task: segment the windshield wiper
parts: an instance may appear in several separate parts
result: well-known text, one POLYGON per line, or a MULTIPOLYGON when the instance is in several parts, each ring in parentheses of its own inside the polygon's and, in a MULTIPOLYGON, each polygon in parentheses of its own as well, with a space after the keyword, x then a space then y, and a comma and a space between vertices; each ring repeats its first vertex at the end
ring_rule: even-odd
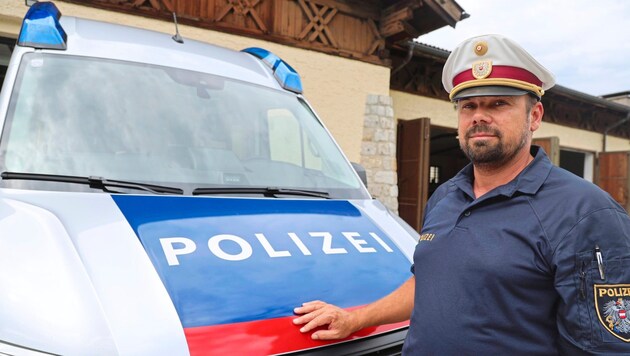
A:
POLYGON ((206 188, 197 188, 192 191, 192 195, 201 195, 224 194, 261 194, 268 197, 277 197, 277 195, 288 195, 305 196, 322 198, 326 199, 330 199, 329 193, 324 191, 307 190, 286 188, 268 187, 210 187, 206 188))
POLYGON ((111 190, 108 188, 119 188, 141 190, 150 192, 156 194, 166 193, 173 194, 184 194, 182 189, 136 182, 113 180, 108 180, 102 177, 92 176, 87 177, 62 175, 10 172, 5 172, 0 173, 0 177, 4 180, 16 179, 19 180, 30 180, 82 184, 87 185, 91 188, 98 189, 111 193, 122 193, 115 190, 111 190))

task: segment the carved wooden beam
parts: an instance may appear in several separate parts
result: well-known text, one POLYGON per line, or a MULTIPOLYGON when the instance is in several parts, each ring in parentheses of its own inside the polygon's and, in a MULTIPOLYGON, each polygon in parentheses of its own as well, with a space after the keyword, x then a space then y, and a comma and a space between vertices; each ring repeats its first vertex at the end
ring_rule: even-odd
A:
POLYGON ((268 32, 267 28, 255 9, 255 7, 259 4, 261 0, 228 0, 228 2, 217 14, 214 21, 221 22, 229 13, 233 13, 238 16, 245 18, 249 15, 253 20, 257 27, 264 33, 268 32))
POLYGON ((298 39, 303 40, 308 36, 308 41, 312 42, 318 39, 324 44, 338 49, 338 45, 335 40, 334 36, 328 25, 331 21, 338 11, 337 8, 324 5, 318 5, 311 1, 305 0, 298 0, 299 5, 310 22, 306 26, 298 36, 298 39))
MULTIPOLYGON (((162 10, 164 9, 170 12, 174 12, 174 8, 170 0, 136 0, 131 3, 131 7, 140 8, 144 8, 148 7, 157 10, 162 10), (145 3, 149 3, 148 5, 145 3)), ((119 1, 117 2, 121 3, 124 1, 119 1)))
POLYGON ((395 56, 393 62, 393 68, 401 68, 392 75, 390 85, 392 89, 428 97, 445 100, 449 100, 446 91, 442 88, 441 77, 443 62, 438 61, 427 58, 423 58, 415 57, 412 61, 401 67, 404 62, 404 58, 395 56))
POLYGON ((367 52, 366 53, 367 55, 371 55, 375 54, 380 57, 383 57, 383 52, 385 48, 386 43, 384 39, 381 35, 374 20, 368 18, 367 20, 368 26, 373 35, 374 35, 374 39, 367 52))
POLYGON ((414 0, 408 0, 395 3, 382 11, 382 15, 380 19, 380 32, 383 37, 406 38, 414 38, 420 35, 419 31, 408 22, 414 19, 414 11, 423 5, 422 1, 414 0))
POLYGON ((389 12, 381 18, 380 25, 380 29, 381 35, 385 37, 389 37, 399 33, 399 32, 404 31, 406 21, 407 21, 413 18, 413 12, 411 8, 406 7, 393 12, 389 12))

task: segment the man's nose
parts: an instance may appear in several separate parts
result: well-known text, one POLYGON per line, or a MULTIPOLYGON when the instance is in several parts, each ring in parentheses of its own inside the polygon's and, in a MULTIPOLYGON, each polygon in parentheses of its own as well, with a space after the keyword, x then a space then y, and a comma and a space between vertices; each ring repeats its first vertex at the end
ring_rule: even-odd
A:
POLYGON ((474 112, 472 116, 472 122, 475 126, 476 125, 483 123, 488 123, 492 121, 492 118, 487 111, 482 108, 477 108, 474 112))

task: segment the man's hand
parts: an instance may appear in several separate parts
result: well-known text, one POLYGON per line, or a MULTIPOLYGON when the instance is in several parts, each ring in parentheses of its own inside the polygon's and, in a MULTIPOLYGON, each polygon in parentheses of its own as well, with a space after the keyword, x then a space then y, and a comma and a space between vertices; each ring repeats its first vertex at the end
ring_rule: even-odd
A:
POLYGON ((331 340, 344 338, 361 328, 356 315, 336 306, 320 301, 312 301, 305 303, 300 307, 294 309, 294 313, 302 315, 293 320, 293 324, 300 325, 306 324, 299 330, 304 334, 318 327, 328 325, 327 330, 320 330, 313 333, 311 337, 316 340, 331 340))
POLYGON ((294 325, 303 325, 300 330, 303 334, 323 326, 327 326, 327 330, 316 330, 311 337, 316 340, 329 340, 346 338, 354 332, 367 327, 404 321, 410 318, 413 307, 414 300, 415 278, 412 276, 400 287, 386 296, 372 303, 349 312, 336 306, 320 301, 313 301, 305 303, 300 307, 294 309, 294 313, 301 315, 293 320, 294 325))

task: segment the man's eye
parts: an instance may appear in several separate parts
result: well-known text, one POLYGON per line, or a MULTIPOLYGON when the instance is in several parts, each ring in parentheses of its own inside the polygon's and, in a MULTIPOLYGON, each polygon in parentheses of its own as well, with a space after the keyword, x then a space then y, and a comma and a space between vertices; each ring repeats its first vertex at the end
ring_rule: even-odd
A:
POLYGON ((507 102, 503 101, 504 100, 500 100, 498 101, 497 101, 493 104, 496 106, 500 106, 507 105, 507 102))

